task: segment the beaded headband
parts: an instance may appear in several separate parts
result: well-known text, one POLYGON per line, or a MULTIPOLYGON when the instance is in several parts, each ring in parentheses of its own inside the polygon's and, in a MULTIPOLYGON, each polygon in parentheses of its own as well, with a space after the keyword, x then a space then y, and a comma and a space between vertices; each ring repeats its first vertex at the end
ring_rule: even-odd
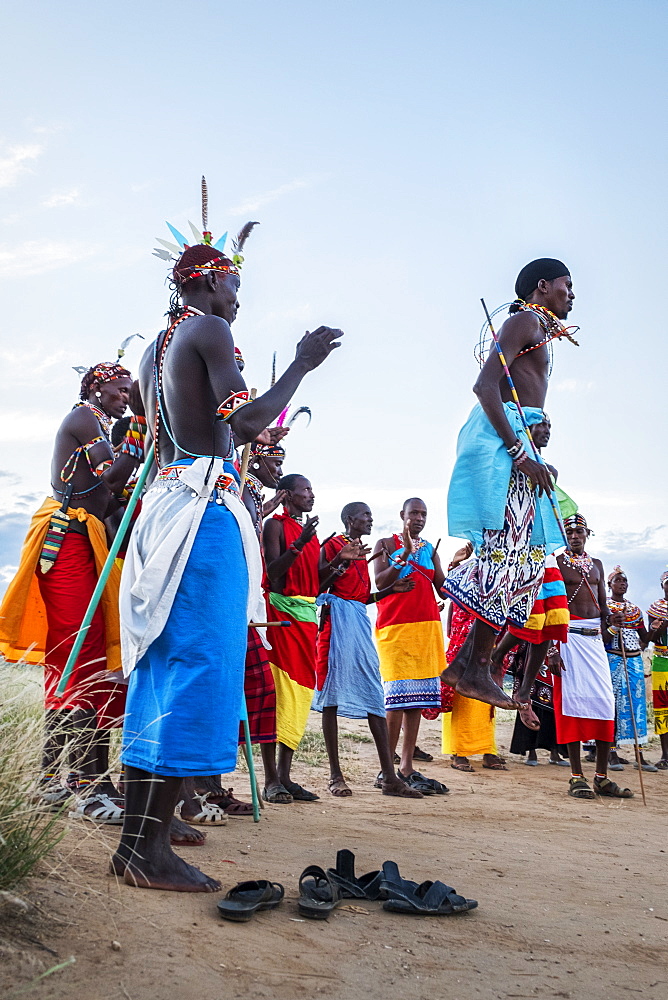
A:
POLYGON ((575 513, 564 520, 564 528, 573 527, 582 527, 589 530, 586 520, 580 513, 575 513))
POLYGON ((101 362, 84 371, 81 383, 80 398, 83 400, 87 399, 92 385, 96 382, 101 383, 108 383, 123 378, 132 378, 131 372, 119 364, 114 362, 101 362))
POLYGON ((283 460, 286 455, 286 451, 280 444, 270 445, 260 445, 255 446, 253 450, 253 455, 257 457, 283 460))
POLYGON ((622 569, 620 565, 616 565, 608 575, 607 579, 608 585, 612 582, 613 578, 619 575, 626 577, 626 575, 622 569))
POLYGON ((169 242, 160 238, 155 237, 164 249, 154 248, 153 255, 163 260, 173 262, 172 278, 178 285, 198 277, 209 271, 217 271, 238 275, 245 259, 241 252, 249 235, 257 222, 247 222, 232 242, 234 252, 231 258, 223 253, 228 234, 227 230, 215 243, 208 227, 208 190, 206 180, 202 175, 201 187, 202 209, 202 231, 198 230, 192 222, 188 222, 193 235, 193 241, 189 244, 183 235, 167 221, 166 225, 177 243, 169 242), (186 253, 195 246, 210 247, 210 254, 203 259, 184 265, 181 262, 186 253))

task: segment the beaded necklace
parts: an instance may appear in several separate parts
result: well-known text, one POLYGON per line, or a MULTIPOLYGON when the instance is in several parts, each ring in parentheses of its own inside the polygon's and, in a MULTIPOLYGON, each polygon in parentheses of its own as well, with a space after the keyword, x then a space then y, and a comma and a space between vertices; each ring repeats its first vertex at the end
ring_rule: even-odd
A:
POLYGON ((629 629, 638 629, 644 625, 642 613, 638 607, 626 600, 621 601, 609 600, 607 601, 608 608, 611 613, 620 613, 624 616, 623 627, 629 629))
POLYGON ((256 517, 255 524, 256 528, 260 527, 262 523, 263 503, 264 500, 263 485, 255 476, 247 472, 244 485, 248 490, 250 496, 254 504, 256 512, 256 517))
POLYGON ((552 341, 564 337, 577 346, 580 346, 570 331, 577 332, 578 326, 565 327, 552 311, 541 305, 533 303, 524 303, 518 308, 522 311, 531 311, 536 315, 546 335, 539 343, 526 348, 518 353, 518 357, 544 346, 548 346, 549 358, 549 367, 548 378, 551 374, 553 366, 553 352, 552 341))
POLYGON ((585 551, 581 554, 575 554, 567 550, 562 555, 564 563, 581 573, 584 576, 589 574, 593 567, 593 560, 585 551))
POLYGON ((176 448, 193 457, 208 457, 210 456, 195 455, 180 447, 172 435, 163 409, 162 394, 163 371, 166 349, 177 327, 185 320, 194 316, 201 316, 205 314, 193 306, 187 306, 182 314, 168 329, 159 348, 159 336, 155 341, 153 374, 157 403, 155 415, 153 439, 154 441, 156 465, 160 468, 159 445, 159 433, 161 420, 167 434, 176 448))
POLYGON ((110 438, 111 424, 111 418, 101 408, 87 400, 76 403, 73 409, 75 409, 81 406, 86 406, 91 410, 97 419, 103 432, 107 438, 110 438))

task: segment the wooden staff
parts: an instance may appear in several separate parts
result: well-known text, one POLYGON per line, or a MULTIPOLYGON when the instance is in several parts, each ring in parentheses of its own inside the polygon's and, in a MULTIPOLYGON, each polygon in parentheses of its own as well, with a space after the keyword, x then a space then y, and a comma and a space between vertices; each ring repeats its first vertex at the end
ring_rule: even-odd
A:
POLYGON ((639 775, 642 798, 644 806, 647 806, 644 784, 642 766, 642 759, 639 744, 635 714, 629 675, 625 650, 624 646, 623 627, 620 626, 619 635, 619 641, 625 676, 631 716, 634 736, 634 746, 639 775))

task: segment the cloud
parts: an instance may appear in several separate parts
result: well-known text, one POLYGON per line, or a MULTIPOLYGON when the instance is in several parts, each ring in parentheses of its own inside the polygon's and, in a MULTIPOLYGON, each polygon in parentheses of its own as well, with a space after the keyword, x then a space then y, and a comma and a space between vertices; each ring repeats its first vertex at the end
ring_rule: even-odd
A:
POLYGON ((586 392, 590 391, 594 388, 596 383, 593 381, 586 381, 573 378, 562 380, 554 385, 554 390, 561 392, 575 393, 586 392))
POLYGON ((30 520, 30 516, 26 513, 12 512, 0 514, 0 566, 5 567, 18 564, 22 545, 25 538, 30 520))
POLYGON ((304 179, 295 179, 294 181, 287 183, 276 188, 250 198, 241 204, 230 209, 230 214, 235 215, 248 215, 256 212, 263 206, 275 201, 284 195, 298 189, 304 188, 309 186, 311 182, 304 179))
POLYGON ((43 146, 36 144, 24 144, 11 147, 7 150, 6 155, 0 159, 0 187, 8 187, 13 185, 17 182, 21 175, 29 170, 28 163, 38 158, 43 153, 43 146))
POLYGON ((42 205, 47 208, 54 208, 77 204, 80 200, 80 192, 76 189, 72 189, 68 191, 55 194, 43 201, 42 205))
POLYGON ((62 417, 57 415, 40 412, 17 410, 18 411, 0 413, 0 442, 11 444, 17 441, 16 428, 20 428, 20 441, 21 445, 32 443, 52 442, 62 417))
POLYGON ((86 243, 63 243, 29 241, 14 246, 0 245, 0 277, 9 278, 17 278, 44 273, 73 264, 93 256, 98 252, 99 247, 86 243))

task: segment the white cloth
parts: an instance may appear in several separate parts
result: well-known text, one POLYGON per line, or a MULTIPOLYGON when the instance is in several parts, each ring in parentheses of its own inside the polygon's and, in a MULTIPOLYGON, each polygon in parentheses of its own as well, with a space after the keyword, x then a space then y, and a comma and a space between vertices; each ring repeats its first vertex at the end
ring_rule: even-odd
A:
POLYGON ((572 632, 571 628, 600 628, 600 618, 588 619, 571 619, 567 644, 561 644, 560 653, 565 669, 561 676, 562 694, 562 713, 566 716, 606 721, 615 719, 615 702, 609 663, 601 636, 585 636, 572 632))
MULTIPOLYGON (((217 478, 223 471, 223 459, 215 459, 210 473, 208 485, 204 483, 210 463, 210 458, 199 458, 180 471, 179 478, 166 486, 156 481, 142 499, 142 509, 133 529, 121 577, 119 601, 122 664, 126 678, 162 631, 166 623, 207 504, 212 496, 217 478)), ((222 492, 223 501, 238 523, 248 570, 248 587, 247 608, 248 620, 264 620, 266 613, 261 587, 262 565, 258 540, 249 513, 237 496, 227 490, 222 492)))

